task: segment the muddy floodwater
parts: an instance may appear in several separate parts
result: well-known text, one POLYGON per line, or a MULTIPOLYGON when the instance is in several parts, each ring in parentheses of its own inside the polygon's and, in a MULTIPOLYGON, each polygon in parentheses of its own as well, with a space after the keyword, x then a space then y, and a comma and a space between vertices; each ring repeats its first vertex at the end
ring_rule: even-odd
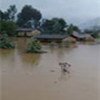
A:
POLYGON ((73 47, 69 48, 60 47, 54 47, 47 45, 43 46, 43 48, 47 50, 47 53, 41 54, 29 54, 25 53, 26 45, 26 39, 22 38, 23 39, 16 39, 16 49, 14 50, 0 50, 0 100, 100 100, 100 45, 82 44, 78 44, 78 46, 74 48, 73 47), (67 62, 71 64, 71 66, 68 70, 71 72, 69 73, 63 73, 59 65, 59 62, 67 62))

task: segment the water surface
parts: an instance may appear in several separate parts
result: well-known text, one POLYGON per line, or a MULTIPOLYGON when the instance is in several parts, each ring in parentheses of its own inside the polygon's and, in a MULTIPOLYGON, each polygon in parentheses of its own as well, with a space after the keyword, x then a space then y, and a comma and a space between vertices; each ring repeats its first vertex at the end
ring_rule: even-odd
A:
POLYGON ((26 39, 16 39, 16 43, 17 47, 15 50, 0 50, 0 84, 1 100, 100 100, 100 49, 100 45, 79 44, 77 48, 60 48, 56 47, 44 46, 44 47, 48 52, 49 53, 41 54, 29 54, 25 53, 26 45, 26 39), (60 67, 58 63, 62 61, 65 61, 70 63, 71 64, 71 68, 69 69, 70 73, 70 74, 62 72, 60 67))

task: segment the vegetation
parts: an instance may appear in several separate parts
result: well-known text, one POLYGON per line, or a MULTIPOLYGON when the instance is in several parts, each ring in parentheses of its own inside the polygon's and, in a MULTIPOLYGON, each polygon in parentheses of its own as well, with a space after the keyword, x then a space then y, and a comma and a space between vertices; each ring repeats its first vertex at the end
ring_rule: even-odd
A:
POLYGON ((74 31, 80 32, 80 29, 76 26, 75 26, 72 24, 68 26, 67 31, 67 32, 70 36, 73 32, 74 31))
POLYGON ((67 25, 66 21, 64 19, 60 18, 45 19, 45 20, 43 19, 41 23, 40 21, 42 17, 42 16, 41 12, 29 5, 25 5, 22 9, 20 13, 18 13, 17 17, 16 15, 17 9, 15 5, 11 5, 7 10, 7 11, 4 12, 0 10, 0 17, 1 21, 0 22, 1 26, 1 30, 0 30, 1 32, 5 31, 8 35, 15 35, 15 33, 16 27, 33 28, 40 29, 43 33, 48 34, 66 34, 70 35, 73 31, 74 30, 78 31, 79 30, 78 27, 75 26, 71 24, 72 25, 67 25), (15 21, 15 16, 18 19, 16 20, 15 21), (66 29, 68 30, 65 30, 66 29))
POLYGON ((35 39, 31 39, 28 43, 27 52, 34 53, 41 53, 41 47, 42 49, 40 42, 35 39))
POLYGON ((42 17, 41 13, 39 13, 41 12, 36 9, 31 7, 33 6, 28 5, 25 5, 22 9, 20 13, 19 13, 17 17, 18 17, 18 18, 17 22, 18 26, 23 27, 29 27, 27 23, 29 22, 27 21, 33 20, 34 21, 34 25, 36 29, 37 27, 39 22, 42 17))
POLYGON ((65 33, 65 30, 64 29, 67 25, 64 19, 60 18, 54 18, 50 20, 47 19, 42 22, 41 28, 43 32, 44 33, 46 33, 49 34, 47 33, 52 34, 58 34, 65 33))
MULTIPOLYGON (((14 46, 12 42, 10 41, 8 36, 15 36, 16 28, 20 27, 23 28, 23 27, 30 28, 39 29, 43 32, 41 33, 48 34, 65 34, 70 36, 73 32, 74 31, 80 32, 80 29, 76 26, 72 25, 74 24, 67 25, 66 21, 64 19, 60 18, 45 19, 44 18, 41 22, 42 16, 41 12, 29 5, 25 5, 22 9, 20 13, 19 12, 17 16, 16 17, 17 9, 15 5, 10 5, 6 12, 5 10, 4 12, 0 10, 0 35, 2 32, 2 35, 0 37, 0 48, 14 48, 14 46), (5 32, 6 34, 3 33, 5 32)), ((32 52, 36 53, 41 52, 41 46, 39 42, 40 41, 34 40, 36 39, 31 39, 29 43, 28 44, 27 52, 32 52)), ((98 38, 96 37, 100 36, 98 31, 92 31, 93 34, 91 34, 94 38, 98 38)), ((66 45, 69 45, 68 40, 66 45)))
POLYGON ((12 5, 10 6, 9 7, 7 10, 7 11, 4 12, 0 10, 0 32, 3 33, 4 31, 9 35, 14 35, 14 34, 16 30, 15 16, 17 11, 16 6, 15 5, 12 5))
POLYGON ((92 36, 95 38, 100 38, 99 32, 98 31, 94 31, 96 32, 93 32, 92 36))
POLYGON ((2 34, 0 37, 0 48, 5 49, 10 49, 16 47, 14 45, 10 40, 7 34, 2 34))
POLYGON ((15 23, 16 22, 10 21, 0 21, 0 29, 1 33, 5 32, 10 36, 14 36, 15 35, 16 27, 17 27, 15 23))
POLYGON ((7 21, 15 21, 15 16, 17 12, 16 6, 14 5, 10 5, 8 9, 6 10, 8 11, 2 12, 0 9, 0 20, 7 21))

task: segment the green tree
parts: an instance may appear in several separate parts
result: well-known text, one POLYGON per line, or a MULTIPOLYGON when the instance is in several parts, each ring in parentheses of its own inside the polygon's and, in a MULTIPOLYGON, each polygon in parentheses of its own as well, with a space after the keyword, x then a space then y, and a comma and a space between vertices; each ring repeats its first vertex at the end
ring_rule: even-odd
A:
POLYGON ((50 20, 46 19, 42 22, 41 28, 44 33, 52 33, 53 29, 52 31, 54 23, 54 22, 50 20))
POLYGON ((0 21, 0 30, 1 34, 3 32, 5 32, 9 35, 15 35, 16 27, 16 26, 15 22, 11 21, 0 21))
POLYGON ((2 12, 0 9, 0 18, 1 20, 10 21, 15 21, 15 14, 17 13, 17 9, 15 5, 10 5, 8 9, 6 10, 8 11, 2 12))
POLYGON ((43 32, 45 33, 49 33, 52 34, 50 33, 57 34, 64 33, 64 29, 67 25, 64 19, 60 18, 54 18, 50 20, 48 20, 48 19, 43 22, 41 27, 42 27, 43 32))
POLYGON ((3 20, 3 14, 4 14, 0 9, 0 20, 3 20))
POLYGON ((53 32, 57 33, 64 32, 64 28, 66 27, 66 21, 65 23, 64 19, 58 18, 53 18, 52 20, 54 23, 53 28, 53 32))
POLYGON ((42 17, 41 13, 39 13, 41 12, 36 9, 31 7, 33 6, 28 5, 25 5, 22 9, 20 13, 19 13, 17 17, 18 17, 17 23, 20 27, 25 25, 29 20, 34 20, 34 24, 36 28, 37 26, 37 24, 42 17))
POLYGON ((69 35, 70 35, 74 32, 72 31, 80 32, 80 29, 76 26, 75 26, 72 24, 70 24, 67 29, 68 36, 69 35))
POLYGON ((9 16, 7 11, 4 12, 0 10, 0 20, 9 20, 9 16))
POLYGON ((42 47, 39 41, 36 41, 38 40, 31 38, 33 39, 30 39, 29 43, 28 41, 27 52, 34 53, 41 53, 42 51, 41 52, 42 47))
POLYGON ((68 35, 71 35, 73 32, 73 25, 71 25, 73 24, 69 25, 67 31, 68 35))
POLYGON ((15 14, 17 13, 17 9, 15 5, 10 5, 9 9, 7 11, 9 18, 10 21, 15 21, 15 14))

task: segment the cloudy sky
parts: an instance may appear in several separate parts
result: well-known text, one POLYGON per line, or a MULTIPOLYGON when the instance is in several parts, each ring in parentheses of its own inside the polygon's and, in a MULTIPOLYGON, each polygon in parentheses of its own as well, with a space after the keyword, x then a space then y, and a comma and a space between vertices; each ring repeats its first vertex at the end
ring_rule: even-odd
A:
POLYGON ((33 7, 38 9, 39 10, 40 10, 43 15, 44 18, 60 17, 64 18, 65 19, 67 19, 65 20, 72 23, 79 24, 81 22, 82 22, 92 19, 100 17, 100 0, 0 0, 0 9, 5 10, 10 6, 8 5, 16 4, 16 6, 18 10, 18 12, 21 10, 24 5, 29 4, 27 5, 32 5, 33 7))

